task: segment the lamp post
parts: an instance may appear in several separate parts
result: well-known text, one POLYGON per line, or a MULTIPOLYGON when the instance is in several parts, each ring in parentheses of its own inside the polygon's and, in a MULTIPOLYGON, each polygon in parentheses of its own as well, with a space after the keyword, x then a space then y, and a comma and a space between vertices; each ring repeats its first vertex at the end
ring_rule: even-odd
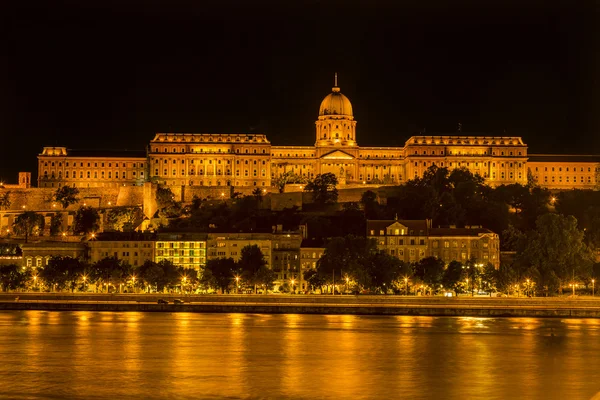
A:
MULTIPOLYGON (((469 292, 469 278, 470 274, 469 273, 469 269, 472 267, 469 265, 463 265, 462 268, 467 270, 467 276, 466 280, 467 284, 467 292, 469 292)), ((473 295, 473 293, 470 294, 473 295)))
POLYGON ((239 281, 240 277, 238 276, 235 277, 236 283, 236 294, 239 294, 239 281))
POLYGON ((408 296, 408 287, 407 282, 408 284, 408 278, 406 277, 404 278, 405 284, 405 295, 408 296))
POLYGON ((347 275, 345 279, 346 281, 346 292, 348 292, 349 288, 349 278, 347 275))
POLYGON ((594 298, 595 294, 595 279, 592 279, 592 295, 594 298))
POLYGON ((134 293, 136 293, 136 291, 135 282, 136 278, 134 274, 132 277, 132 284, 134 293))
POLYGON ((529 285, 530 280, 528 279, 526 279, 526 296, 529 296, 529 290, 530 292, 529 285))
POLYGON ((83 278, 84 288, 84 292, 87 292, 86 287, 87 276, 85 275, 83 275, 82 280, 83 278))
POLYGON ((292 289, 292 294, 295 290, 294 288, 295 282, 295 280, 293 279, 291 279, 292 289))

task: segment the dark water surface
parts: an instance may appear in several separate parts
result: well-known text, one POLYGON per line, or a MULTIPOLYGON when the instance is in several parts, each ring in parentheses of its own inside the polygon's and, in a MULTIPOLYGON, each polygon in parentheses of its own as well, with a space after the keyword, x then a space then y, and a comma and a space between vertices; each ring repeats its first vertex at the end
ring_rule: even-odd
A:
POLYGON ((180 313, 122 313, 11 311, 0 313, 0 398, 176 398, 288 398, 385 399, 389 398, 486 399, 591 399, 600 389, 600 319, 553 319, 445 317, 204 314, 180 313))

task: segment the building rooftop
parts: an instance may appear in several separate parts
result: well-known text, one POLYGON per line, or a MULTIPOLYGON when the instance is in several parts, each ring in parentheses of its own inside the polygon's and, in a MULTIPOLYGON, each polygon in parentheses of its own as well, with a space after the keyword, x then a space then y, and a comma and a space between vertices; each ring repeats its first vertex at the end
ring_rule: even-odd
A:
POLYGON ((406 146, 415 144, 460 145, 503 145, 526 146, 521 137, 490 136, 485 134, 459 135, 437 134, 433 135, 413 136, 406 141, 406 146))
POLYGON ((589 162, 600 163, 600 155, 576 155, 542 154, 528 154, 528 162, 589 162))
POLYGON ((367 231, 373 230, 378 233, 381 230, 385 230, 389 226, 397 222, 405 226, 410 230, 417 232, 422 232, 426 235, 428 228, 428 220, 367 220, 367 231))
POLYGON ((156 240, 158 234, 149 232, 103 232, 97 234, 93 240, 96 241, 147 241, 156 240))
POLYGON ((68 156, 73 157, 96 157, 125 158, 142 158, 146 159, 147 156, 145 151, 133 150, 123 150, 101 149, 68 149, 67 152, 68 156))
POLYGON ((483 234, 495 234, 494 232, 486 228, 466 228, 431 228, 429 231, 429 236, 436 236, 440 237, 447 236, 479 236, 483 234))

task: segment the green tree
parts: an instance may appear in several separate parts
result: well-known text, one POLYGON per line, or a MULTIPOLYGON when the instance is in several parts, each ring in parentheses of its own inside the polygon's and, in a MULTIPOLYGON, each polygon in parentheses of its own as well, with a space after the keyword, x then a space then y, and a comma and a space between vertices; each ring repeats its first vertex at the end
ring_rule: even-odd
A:
MULTIPOLYGON (((393 288, 393 282, 397 281, 400 278, 403 264, 398 258, 384 252, 374 252, 369 255, 366 267, 366 276, 370 284, 365 284, 362 286, 375 290, 383 292, 385 294, 393 288)), ((355 270, 352 275, 357 275, 355 270)))
POLYGON ((445 267, 444 261, 436 257, 427 257, 418 261, 414 266, 414 275, 434 290, 441 284, 443 279, 445 267))
POLYGON ((508 294, 512 292, 515 284, 519 281, 517 272, 513 265, 515 264, 502 263, 499 268, 493 275, 494 283, 497 290, 508 294))
POLYGON ((88 206, 81 206, 77 211, 75 215, 74 221, 73 232, 76 234, 88 234, 97 231, 99 228, 99 215, 96 209, 92 207, 88 206))
POLYGON ((58 236, 62 232, 63 222, 63 217, 61 213, 54 213, 51 218, 50 223, 50 235, 53 236, 58 236))
POLYGON ((98 261, 92 266, 91 277, 92 281, 96 282, 104 290, 105 287, 108 292, 110 289, 109 284, 120 288, 130 277, 132 274, 131 266, 116 257, 113 256, 104 258, 98 261))
POLYGON ((182 210, 180 202, 175 201, 175 196, 169 187, 158 187, 156 192, 156 196, 157 206, 159 212, 159 216, 166 218, 170 218, 177 217, 181 216, 182 210))
POLYGON ((30 270, 25 270, 17 265, 13 264, 8 265, 0 265, 0 286, 2 287, 2 291, 13 291, 19 289, 24 288, 26 284, 30 277, 30 270))
POLYGON ((262 202, 263 196, 263 192, 260 188, 256 187, 252 192, 252 195, 257 202, 262 202))
POLYGON ((498 290, 498 279, 499 271, 490 262, 484 266, 481 276, 482 282, 481 288, 492 296, 492 293, 498 290))
POLYGON ((463 266, 460 262, 456 261, 451 261, 444 272, 442 281, 444 287, 453 291, 457 296, 464 284, 464 271, 463 266))
POLYGON ((141 215, 139 208, 125 207, 127 208, 114 208, 107 212, 107 222, 108 228, 117 231, 132 231, 135 227, 135 223, 141 215))
POLYGON ((276 274, 272 269, 265 265, 262 265, 255 274, 255 281, 258 285, 264 289, 264 295, 268 291, 273 289, 275 278, 276 280, 276 274))
POLYGON ((78 188, 65 185, 57 189, 54 194, 54 200, 58 202, 62 205, 63 209, 66 209, 69 205, 77 203, 79 200, 78 196, 80 192, 78 188))
POLYGON ((322 292, 324 286, 326 285, 326 282, 322 275, 318 273, 316 269, 312 269, 304 273, 304 280, 310 285, 311 289, 311 290, 315 290, 315 288, 319 288, 322 292))
POLYGON ((4 209, 4 210, 9 208, 11 204, 10 195, 11 191, 7 191, 0 195, 0 209, 4 209))
POLYGON ((284 193, 285 187, 288 184, 299 184, 306 183, 306 179, 300 176, 295 174, 291 171, 288 171, 275 178, 272 181, 273 185, 277 188, 279 193, 284 193))
POLYGON ((199 285, 200 281, 197 270, 193 268, 187 268, 180 267, 177 269, 178 273, 181 278, 181 286, 182 290, 187 292, 195 290, 199 285))
POLYGON ((316 203, 322 205, 337 202, 338 194, 336 186, 338 182, 336 175, 332 173, 318 174, 314 179, 308 182, 305 187, 305 191, 312 192, 313 200, 316 203))
POLYGON ((481 286, 481 278, 483 271, 484 264, 480 263, 474 258, 472 257, 462 266, 464 270, 463 278, 465 279, 466 289, 469 292, 473 295, 475 291, 479 290, 481 286))
POLYGON ((234 272, 237 268, 235 261, 231 258, 220 258, 216 259, 212 259, 207 261, 201 281, 210 287, 220 289, 222 293, 226 293, 232 283, 234 276, 234 272))
POLYGON ((163 269, 155 262, 147 260, 144 264, 137 269, 137 275, 141 282, 146 286, 147 292, 151 287, 155 287, 158 291, 159 282, 162 282, 164 273, 163 269))
POLYGON ((13 224, 13 229, 16 233, 25 237, 25 242, 28 243, 28 238, 32 235, 41 235, 43 231, 45 225, 45 221, 43 216, 32 211, 27 211, 19 215, 18 215, 13 224))
POLYGON ((366 190, 361 196, 360 202, 363 208, 365 217, 368 219, 379 219, 379 204, 377 200, 377 194, 370 190, 366 190))
POLYGON ((254 287, 254 292, 256 295, 257 285, 261 285, 264 284, 258 280, 259 272, 266 264, 263 254, 259 247, 256 245, 249 245, 242 248, 240 259, 237 264, 245 281, 254 287))
POLYGON ((317 272, 320 276, 327 284, 332 283, 334 274, 339 278, 346 274, 351 275, 360 288, 371 287, 375 284, 373 280, 373 255, 379 252, 377 248, 376 240, 350 235, 343 237, 335 237, 328 241, 323 255, 317 263, 317 272))
POLYGON ((163 272, 162 279, 158 281, 159 286, 159 290, 163 290, 165 288, 172 288, 179 285, 181 277, 178 269, 171 261, 167 260, 161 260, 157 265, 161 268, 163 272))
POLYGON ((501 244, 502 250, 509 251, 517 251, 521 249, 523 245, 526 238, 525 234, 511 224, 507 229, 502 232, 502 237, 501 244))
POLYGON ((547 286, 551 289, 556 288, 562 294, 562 288, 575 277, 589 276, 594 262, 594 254, 584 242, 584 233, 578 229, 576 217, 570 216, 566 217, 558 214, 546 214, 539 217, 536 222, 536 229, 528 233, 526 245, 518 261, 533 266, 538 272, 541 286, 547 286))
POLYGON ((73 291, 76 286, 77 281, 81 278, 84 268, 83 264, 77 259, 70 257, 54 256, 49 260, 48 264, 39 270, 38 275, 48 286, 52 290, 56 289, 60 290, 65 287, 73 291))

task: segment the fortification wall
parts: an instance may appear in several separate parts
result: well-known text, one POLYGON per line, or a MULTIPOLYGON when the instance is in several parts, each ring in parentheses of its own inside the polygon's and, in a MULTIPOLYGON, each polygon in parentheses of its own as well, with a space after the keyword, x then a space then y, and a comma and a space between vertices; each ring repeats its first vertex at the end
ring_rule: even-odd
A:
POLYGON ((142 206, 144 202, 144 186, 121 186, 119 190, 116 200, 111 204, 119 206, 142 206))
MULTIPOLYGON (((0 189, 0 197, 8 191, 10 204, 6 211, 18 211, 22 210, 43 211, 54 211, 62 209, 62 205, 52 200, 56 189, 54 188, 19 188, 17 189, 0 189)), ((69 206, 66 210, 75 210, 84 204, 96 207, 104 207, 117 204, 120 191, 124 189, 129 189, 126 187, 119 187, 115 188, 80 188, 79 202, 69 206)))

